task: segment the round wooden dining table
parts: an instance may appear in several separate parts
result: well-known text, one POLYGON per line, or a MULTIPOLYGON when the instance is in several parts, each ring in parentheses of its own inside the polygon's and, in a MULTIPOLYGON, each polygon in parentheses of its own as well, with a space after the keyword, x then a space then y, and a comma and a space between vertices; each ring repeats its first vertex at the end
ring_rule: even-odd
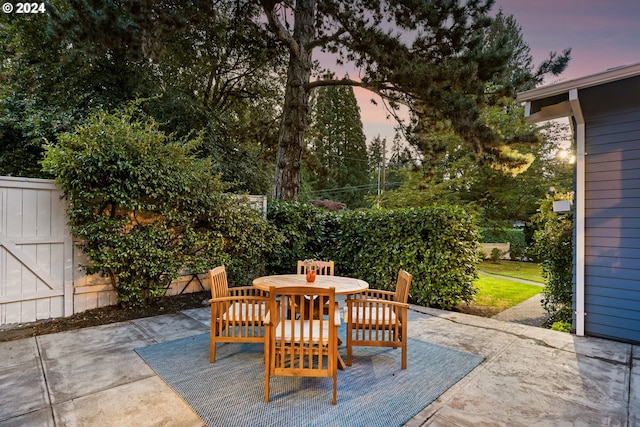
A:
MULTIPOLYGON (((322 275, 317 275, 314 282, 306 282, 306 274, 287 274, 283 275, 275 275, 259 277, 253 280, 252 285, 256 288, 268 292, 271 286, 278 288, 301 286, 312 286, 326 288, 334 287, 336 294, 344 295, 360 293, 368 289, 369 285, 366 281, 358 279, 340 276, 322 275)), ((339 353, 338 355, 338 365, 339 369, 344 370, 346 365, 339 353)))
POLYGON ((336 295, 343 295, 360 293, 368 289, 369 285, 366 281, 348 277, 324 275, 317 275, 314 282, 307 282, 305 274, 285 274, 283 275, 278 275, 264 276, 254 279, 252 283, 253 287, 257 288, 264 291, 268 291, 272 285, 278 288, 300 286, 312 286, 326 288, 334 287, 336 295))

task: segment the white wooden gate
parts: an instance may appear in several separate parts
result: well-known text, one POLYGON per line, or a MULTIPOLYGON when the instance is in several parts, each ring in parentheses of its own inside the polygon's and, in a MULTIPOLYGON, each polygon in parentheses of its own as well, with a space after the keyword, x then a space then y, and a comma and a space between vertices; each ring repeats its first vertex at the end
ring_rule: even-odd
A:
POLYGON ((30 322, 41 319, 73 315, 73 246, 71 237, 66 226, 65 202, 59 198, 62 194, 59 188, 50 180, 0 177, 0 325, 30 322))

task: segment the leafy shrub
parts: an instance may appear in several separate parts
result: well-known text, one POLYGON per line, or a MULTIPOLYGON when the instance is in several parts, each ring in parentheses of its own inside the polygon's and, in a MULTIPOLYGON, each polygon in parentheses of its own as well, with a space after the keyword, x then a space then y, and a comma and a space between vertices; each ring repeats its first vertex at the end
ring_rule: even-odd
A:
POLYGON ((571 332, 572 325, 570 322, 558 321, 556 323, 555 321, 551 327, 551 330, 569 333, 571 332))
POLYGON ((533 219, 543 226, 534 233, 535 244, 534 249, 537 255, 542 261, 542 275, 547 281, 544 291, 543 306, 554 320, 572 322, 573 272, 573 216, 569 214, 558 215, 552 211, 552 199, 548 199, 541 204, 540 213, 533 219))
POLYGON ((500 260, 504 253, 503 252, 503 251, 498 248, 493 248, 491 252, 490 259, 491 262, 496 264, 500 262, 500 260))
POLYGON ((326 211, 307 203, 276 201, 269 202, 267 217, 275 227, 283 240, 281 244, 276 248, 268 261, 268 268, 271 273, 282 274, 294 272, 297 260, 322 257, 322 249, 327 245, 328 236, 332 235, 325 232, 325 225, 331 223, 330 216, 326 211))
POLYGON ((125 305, 145 305, 162 294, 183 268, 199 272, 223 263, 236 267, 240 277, 263 266, 264 255, 277 240, 267 229, 268 225, 251 208, 242 206, 236 199, 221 193, 224 186, 217 177, 210 174, 211 161, 196 158, 192 153, 198 144, 198 139, 175 141, 160 131, 156 122, 142 113, 134 103, 114 113, 99 110, 73 132, 61 135, 57 145, 47 147, 43 168, 55 176, 69 202, 68 212, 72 234, 81 241, 80 246, 91 262, 83 267, 89 274, 100 272, 108 275, 121 303, 125 305))
POLYGON ((453 207, 432 207, 417 209, 380 210, 361 211, 338 214, 338 223, 334 225, 335 241, 324 247, 323 256, 338 263, 340 273, 364 279, 374 288, 394 290, 399 269, 405 269, 413 275, 411 290, 412 301, 421 305, 449 309, 461 302, 471 302, 476 291, 472 283, 476 279, 477 251, 477 228, 473 218, 461 209, 453 207))
MULTIPOLYGON (((263 218, 262 214, 249 207, 249 203, 235 197, 230 198, 225 194, 218 194, 221 202, 212 204, 205 218, 206 227, 222 237, 223 242, 221 262, 225 263, 229 282, 233 286, 249 286, 254 278, 267 274, 267 261, 271 255, 282 247, 283 238, 280 233, 263 218)), ((207 269, 212 267, 217 264, 210 264, 207 269)), ((201 269, 197 271, 205 271, 201 269)))

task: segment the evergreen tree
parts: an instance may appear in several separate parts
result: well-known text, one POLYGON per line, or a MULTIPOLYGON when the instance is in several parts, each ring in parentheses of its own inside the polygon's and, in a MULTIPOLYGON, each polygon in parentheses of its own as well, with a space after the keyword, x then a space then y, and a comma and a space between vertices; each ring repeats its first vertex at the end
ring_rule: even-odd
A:
POLYGON ((528 221, 546 195, 550 186, 566 189, 572 175, 566 164, 558 163, 554 155, 564 132, 558 130, 542 133, 539 127, 526 124, 521 106, 512 95, 514 91, 527 89, 542 81, 545 75, 559 73, 566 65, 571 51, 566 51, 560 56, 553 54, 535 70, 529 48, 522 38, 521 30, 514 19, 500 12, 487 31, 487 43, 506 45, 513 54, 505 67, 485 85, 486 104, 478 111, 478 121, 501 137, 501 144, 477 153, 469 149, 469 142, 456 130, 452 121, 435 117, 417 117, 409 140, 422 156, 422 169, 407 175, 400 190, 385 193, 380 203, 387 207, 404 206, 420 206, 436 202, 445 202, 462 205, 478 212, 481 223, 486 226, 509 225, 514 221, 528 221), (496 161, 502 157, 520 160, 514 163, 496 161))
POLYGON ((416 207, 443 202, 464 206, 467 210, 477 212, 481 226, 511 227, 514 221, 528 222, 548 193, 551 186, 561 191, 570 191, 572 186, 573 168, 567 163, 559 160, 555 154, 568 130, 551 123, 545 131, 524 122, 523 107, 514 102, 509 108, 497 108, 485 110, 485 120, 510 139, 519 133, 533 133, 537 139, 535 144, 520 144, 519 150, 533 159, 526 170, 515 173, 476 162, 460 138, 452 133, 440 133, 438 141, 446 147, 446 152, 437 162, 429 166, 423 165, 422 169, 405 173, 402 188, 385 192, 379 203, 386 207, 416 207))
MULTIPOLYGON (((311 90, 320 86, 340 84, 358 85, 373 91, 389 101, 392 107, 403 104, 410 108, 418 122, 425 128, 428 121, 449 121, 450 128, 461 136, 468 147, 478 156, 485 154, 488 160, 521 164, 527 160, 503 149, 504 140, 480 119, 481 108, 496 95, 514 91, 512 86, 504 85, 490 97, 485 90, 488 83, 504 72, 514 54, 506 37, 490 38, 493 19, 490 14, 494 0, 437 0, 416 2, 411 0, 377 0, 353 3, 336 0, 260 0, 272 34, 289 53, 289 58, 282 118, 280 125, 274 182, 274 198, 288 200, 296 199, 299 187, 300 161, 308 118, 308 103, 311 90), (351 63, 358 68, 360 80, 356 81, 327 78, 312 79, 314 70, 313 52, 315 48, 338 56, 338 64, 351 63)), ((562 69, 563 62, 552 56, 553 70, 562 69)))
POLYGON ((30 15, 3 14, 0 23, 1 53, 0 86, 0 173, 25 176, 47 176, 39 170, 44 140, 55 141, 58 133, 68 131, 85 120, 91 109, 116 107, 137 96, 144 97, 159 94, 153 89, 157 82, 152 65, 132 52, 124 39, 120 37, 130 21, 131 13, 111 2, 90 6, 86 1, 75 2, 73 7, 62 1, 46 2, 47 13, 30 15), (78 21, 96 24, 84 28, 78 21), (113 18, 117 11, 122 19, 113 18), (104 29, 110 27, 110 32, 104 29))
POLYGON ((365 206, 365 197, 369 180, 367 164, 366 141, 360 116, 360 110, 352 88, 348 86, 327 86, 319 89, 311 112, 312 120, 309 138, 309 154, 307 164, 312 175, 311 190, 320 198, 327 198, 344 203, 351 208, 365 206))

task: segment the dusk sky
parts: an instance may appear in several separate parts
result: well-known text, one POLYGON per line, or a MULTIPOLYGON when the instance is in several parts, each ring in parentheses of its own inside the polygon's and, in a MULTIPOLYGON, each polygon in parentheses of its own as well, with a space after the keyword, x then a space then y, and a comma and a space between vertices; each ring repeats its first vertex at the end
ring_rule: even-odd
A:
MULTIPOLYGON (((523 39, 530 46, 535 66, 546 58, 551 51, 561 52, 566 48, 572 48, 570 64, 563 74, 548 80, 545 84, 575 79, 607 70, 619 66, 640 63, 640 0, 496 0, 495 11, 501 8, 506 15, 513 15, 522 28, 523 39)), ((385 120, 385 112, 380 105, 374 106, 369 102, 370 96, 357 92, 360 104, 365 134, 368 142, 374 137, 379 134, 391 142, 393 135, 394 121, 385 120)))

